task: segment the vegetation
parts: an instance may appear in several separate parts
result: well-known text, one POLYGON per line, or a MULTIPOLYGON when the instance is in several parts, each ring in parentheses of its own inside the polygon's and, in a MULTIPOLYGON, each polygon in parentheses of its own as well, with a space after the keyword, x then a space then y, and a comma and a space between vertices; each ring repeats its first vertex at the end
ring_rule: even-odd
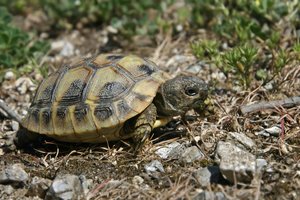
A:
MULTIPOLYGON (((53 30, 68 30, 90 26, 101 27, 110 25, 116 29, 120 35, 125 36, 129 39, 136 35, 148 35, 153 38, 158 33, 172 33, 175 37, 178 32, 183 31, 192 33, 199 28, 203 28, 216 34, 217 39, 203 39, 192 42, 191 47, 193 54, 199 59, 209 60, 214 65, 218 67, 227 77, 231 76, 236 78, 231 80, 245 88, 249 87, 250 80, 257 79, 262 80, 266 83, 279 73, 288 63, 299 58, 299 43, 282 47, 285 40, 286 22, 291 30, 287 30, 292 33, 300 23, 299 12, 300 7, 297 1, 265 0, 248 1, 244 0, 204 0, 200 1, 194 0, 177 1, 173 0, 150 0, 129 2, 125 0, 94 0, 90 1, 74 0, 18 0, 14 1, 4 0, 0 4, 5 6, 14 14, 26 15, 35 10, 40 10, 45 13, 53 30), (223 44, 228 47, 223 48, 223 44)), ((48 47, 46 43, 41 41, 31 42, 32 37, 9 24, 10 17, 6 11, 1 13, 2 30, 0 37, 1 49, 6 49, 0 60, 1 68, 22 66, 30 60, 37 58, 46 51, 48 47), (7 39, 8 35, 12 37, 7 39)), ((295 35, 288 39, 298 40, 295 35)))
POLYGON ((49 43, 44 41, 34 40, 32 36, 16 27, 11 24, 11 16, 8 12, 4 7, 0 7, 0 53, 1 51, 0 58, 0 73, 3 74, 6 69, 10 68, 15 70, 15 72, 17 68, 23 67, 27 64, 34 62, 38 60, 46 53, 49 48, 49 43))

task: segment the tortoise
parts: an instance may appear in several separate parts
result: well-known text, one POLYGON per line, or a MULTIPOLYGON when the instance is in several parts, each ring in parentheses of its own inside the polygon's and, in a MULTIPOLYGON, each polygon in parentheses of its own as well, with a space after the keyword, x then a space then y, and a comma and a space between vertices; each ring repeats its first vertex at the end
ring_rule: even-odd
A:
POLYGON ((42 81, 38 88, 27 115, 23 118, 21 123, 23 127, 31 132, 45 135, 60 141, 67 142, 100 143, 117 140, 133 138, 135 152, 142 146, 149 136, 153 128, 164 124, 170 120, 172 116, 184 114, 187 110, 201 106, 207 97, 208 87, 203 80, 195 76, 180 75, 172 79, 168 74, 159 69, 155 63, 147 59, 134 55, 110 54, 100 54, 90 58, 84 59, 69 65, 62 67, 42 81))

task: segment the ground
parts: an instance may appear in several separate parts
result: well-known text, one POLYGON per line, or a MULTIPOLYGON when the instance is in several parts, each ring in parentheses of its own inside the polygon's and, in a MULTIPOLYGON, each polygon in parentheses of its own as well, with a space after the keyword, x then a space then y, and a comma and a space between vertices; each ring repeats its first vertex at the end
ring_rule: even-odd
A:
MULTIPOLYGON (((66 174, 82 175, 93 181, 90 185, 89 198, 96 199, 194 199, 200 199, 199 194, 204 191, 222 192, 227 199, 300 199, 300 106, 294 105, 288 108, 281 106, 271 109, 265 109, 246 114, 241 112, 241 106, 250 104, 254 102, 280 100, 300 95, 300 65, 291 64, 283 69, 268 86, 262 86, 260 81, 252 81, 252 90, 245 90, 240 87, 233 87, 218 68, 211 67, 209 63, 200 63, 192 53, 189 42, 196 39, 183 34, 175 39, 167 37, 158 44, 154 44, 146 37, 136 37, 132 43, 116 37, 113 41, 107 42, 110 32, 91 28, 80 31, 69 31, 52 40, 52 49, 44 58, 52 72, 63 63, 71 62, 76 58, 80 58, 104 51, 123 53, 131 53, 148 57, 158 64, 160 68, 173 76, 183 73, 191 73, 204 79, 210 86, 210 93, 205 110, 190 111, 184 116, 174 118, 171 124, 156 131, 152 138, 136 156, 130 153, 130 141, 122 141, 98 145, 61 143, 47 139, 40 144, 25 148, 7 149, 4 144, 0 149, 0 171, 15 163, 20 163, 31 178, 35 176, 52 180, 59 175, 66 174), (219 141, 228 141, 232 132, 240 132, 252 139, 256 145, 248 151, 257 158, 261 158, 267 160, 267 165, 262 171, 259 177, 255 177, 252 182, 223 182, 213 183, 205 187, 200 184, 194 176, 194 172, 203 167, 220 165, 215 159, 216 147, 219 141), (157 149, 176 142, 189 146, 197 146, 205 156, 192 162, 185 162, 177 158, 164 159, 156 154, 157 149), (153 173, 148 173, 145 166, 154 160, 160 161, 164 168, 164 172, 157 171, 153 173), (277 126, 280 131, 273 134, 262 134, 264 130, 277 126), (59 46, 59 42, 72 45, 69 53, 62 53, 64 45, 59 46)), ((26 115, 26 109, 30 106, 30 102, 34 95, 35 88, 42 79, 38 72, 33 72, 27 76, 6 79, 1 84, 0 97, 12 108, 22 116, 26 115)), ((0 139, 2 144, 7 142, 6 136, 14 132, 18 129, 14 123, 1 112, 0 119, 0 139)), ((9 196, 0 192, 3 198, 18 199, 23 198, 30 183, 30 179, 25 186, 15 188, 13 193, 9 196)), ((203 31, 201 37, 208 37, 209 33, 203 31)))

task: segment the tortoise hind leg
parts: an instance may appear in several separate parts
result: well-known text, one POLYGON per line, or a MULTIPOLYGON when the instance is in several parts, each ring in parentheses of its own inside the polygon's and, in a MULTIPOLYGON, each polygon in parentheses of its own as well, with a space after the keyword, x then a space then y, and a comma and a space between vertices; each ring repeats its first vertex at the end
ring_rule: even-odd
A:
POLYGON ((157 114, 156 108, 154 104, 150 104, 132 123, 131 121, 131 130, 133 130, 133 134, 132 132, 134 144, 133 150, 136 154, 143 145, 144 145, 145 141, 149 138, 150 134, 153 129, 157 114))

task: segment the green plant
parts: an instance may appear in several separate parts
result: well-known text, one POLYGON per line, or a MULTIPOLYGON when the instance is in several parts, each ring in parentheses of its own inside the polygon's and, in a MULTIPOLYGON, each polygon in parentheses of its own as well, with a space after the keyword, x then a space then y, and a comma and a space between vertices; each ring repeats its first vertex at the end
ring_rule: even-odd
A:
POLYGON ((254 64, 255 64, 258 52, 258 49, 250 46, 248 45, 242 45, 244 46, 236 47, 226 52, 221 57, 221 63, 223 63, 223 65, 218 65, 219 68, 227 77, 229 73, 230 73, 237 77, 240 83, 240 84, 244 86, 244 88, 248 88, 250 86, 250 82, 253 78, 254 64))
MULTIPOLYGON (((297 11, 297 4, 279 0, 258 0, 254 1, 240 0, 187 0, 185 1, 192 5, 192 11, 191 24, 195 27, 202 27, 207 28, 224 37, 235 44, 242 44, 251 39, 258 37, 265 41, 272 33, 276 23, 281 19, 288 16, 292 12, 297 11)), ((298 19, 293 14, 293 19, 298 19)))
POLYGON ((122 33, 123 35, 130 36, 137 34, 149 34, 151 35, 155 33, 160 29, 159 24, 166 23, 169 21, 164 18, 164 12, 166 7, 174 2, 174 0, 169 0, 165 1, 161 0, 154 1, 150 0, 139 1, 115 0, 93 0, 89 1, 75 0, 41 0, 41 6, 43 10, 48 16, 55 28, 72 28, 77 25, 87 25, 91 24, 102 25, 111 25, 122 33))
POLYGON ((287 52, 281 49, 282 50, 280 50, 275 54, 277 55, 273 55, 274 57, 274 63, 272 67, 273 73, 274 74, 276 75, 281 72, 282 69, 287 65, 290 60, 289 56, 287 52))
POLYGON ((0 72, 3 73, 5 69, 10 68, 16 69, 28 63, 32 59, 38 59, 49 49, 49 45, 47 42, 43 41, 34 40, 33 37, 26 33, 15 27, 10 23, 11 19, 10 15, 6 9, 0 6, 0 53, 1 51, 0 58, 0 72))
POLYGON ((199 59, 204 59, 204 57, 209 57, 207 58, 211 59, 219 53, 219 49, 218 51, 219 45, 220 45, 218 41, 214 40, 202 40, 198 41, 195 41, 190 44, 190 46, 194 55, 199 59))

